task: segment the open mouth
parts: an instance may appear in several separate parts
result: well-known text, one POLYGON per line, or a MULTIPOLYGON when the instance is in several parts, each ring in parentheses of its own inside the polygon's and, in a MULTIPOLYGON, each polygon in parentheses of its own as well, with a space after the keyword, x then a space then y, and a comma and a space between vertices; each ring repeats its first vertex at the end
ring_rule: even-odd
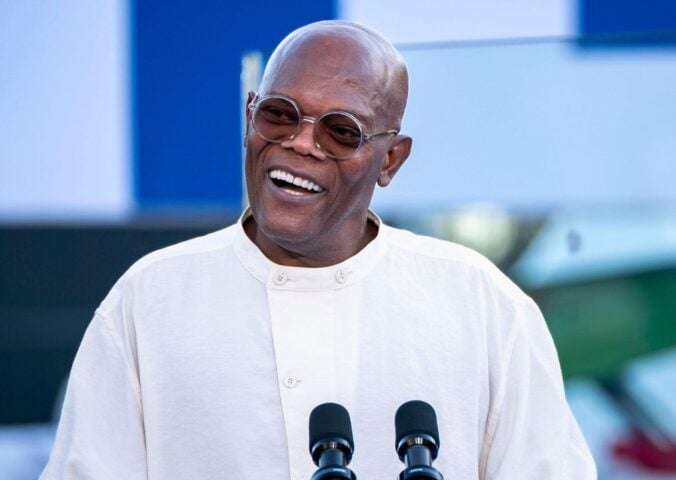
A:
POLYGON ((280 169, 274 169, 268 172, 268 173, 273 183, 278 187, 288 193, 296 196, 320 193, 324 191, 324 189, 310 180, 290 174, 290 173, 280 169))

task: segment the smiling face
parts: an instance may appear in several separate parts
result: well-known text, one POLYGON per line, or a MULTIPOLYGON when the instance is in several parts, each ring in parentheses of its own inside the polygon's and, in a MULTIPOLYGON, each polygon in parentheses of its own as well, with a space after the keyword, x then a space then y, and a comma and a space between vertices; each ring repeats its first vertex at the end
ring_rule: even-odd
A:
MULTIPOLYGON (((254 221, 246 226, 248 234, 267 256, 277 263, 291 265, 320 266, 335 264, 351 256, 365 246, 374 234, 374 227, 367 228, 367 211, 376 183, 385 186, 408 155, 410 141, 409 137, 384 135, 364 143, 352 157, 340 160, 330 158, 315 146, 313 139, 313 123, 304 121, 301 131, 292 139, 274 143, 263 139, 251 126, 251 110, 247 109, 249 122, 247 131, 246 174, 248 194, 254 221)), ((340 30, 322 29, 305 35, 286 48, 273 71, 266 75, 259 96, 280 95, 293 99, 305 116, 319 117, 328 111, 346 111, 358 118, 366 133, 399 128, 399 117, 383 114, 384 108, 381 75, 373 67, 375 60, 363 40, 353 38, 340 30)))

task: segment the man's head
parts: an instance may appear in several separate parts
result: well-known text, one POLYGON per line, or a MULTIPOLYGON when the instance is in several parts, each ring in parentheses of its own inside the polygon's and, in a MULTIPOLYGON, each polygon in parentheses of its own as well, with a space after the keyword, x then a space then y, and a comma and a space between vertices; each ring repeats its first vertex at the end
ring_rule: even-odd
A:
POLYGON ((247 106, 246 163, 247 188, 254 220, 246 230, 267 256, 280 263, 317 266, 337 263, 354 254, 372 238, 373 229, 367 228, 367 210, 376 184, 387 186, 409 154, 412 139, 398 134, 407 96, 408 82, 406 67, 399 53, 380 35, 360 25, 337 21, 313 23, 295 31, 282 41, 269 60, 258 93, 250 96, 247 106), (297 115, 285 100, 265 101, 270 95, 292 100, 305 119, 293 136, 272 134, 294 122, 297 115), (332 153, 331 142, 358 146, 359 125, 363 131, 364 142, 346 159, 342 146, 338 160, 332 153), (346 112, 348 116, 333 116, 317 121, 324 114, 335 111, 346 112), (348 121, 350 114, 357 124, 348 121), (313 129, 322 134, 313 136, 313 129), (349 134, 352 144, 344 137, 349 134))

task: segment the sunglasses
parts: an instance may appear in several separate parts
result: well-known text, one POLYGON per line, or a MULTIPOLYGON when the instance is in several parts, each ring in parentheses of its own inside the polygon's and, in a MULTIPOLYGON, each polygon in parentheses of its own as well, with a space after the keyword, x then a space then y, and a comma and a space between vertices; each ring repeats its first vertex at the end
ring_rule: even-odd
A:
POLYGON ((370 134, 365 134, 361 123, 352 113, 341 111, 334 111, 326 113, 317 118, 303 115, 295 101, 290 98, 279 95, 270 95, 255 99, 250 105, 252 126, 259 136, 268 142, 279 143, 293 139, 301 131, 303 122, 313 123, 313 138, 315 146, 329 157, 336 159, 346 159, 352 157, 364 143, 384 135, 397 135, 399 130, 391 130, 370 134))

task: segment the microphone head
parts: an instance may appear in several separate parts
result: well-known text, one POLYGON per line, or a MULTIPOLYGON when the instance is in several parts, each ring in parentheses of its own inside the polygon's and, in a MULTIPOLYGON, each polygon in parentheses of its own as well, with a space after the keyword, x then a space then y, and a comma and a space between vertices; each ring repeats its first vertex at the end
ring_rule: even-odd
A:
POLYGON ((348 411, 341 405, 334 403, 324 403, 314 408, 310 414, 309 425, 309 449, 314 458, 314 451, 318 443, 328 440, 334 440, 338 438, 341 448, 349 448, 349 454, 350 458, 354 447, 353 437, 350 418, 348 411))
POLYGON ((423 401, 418 400, 414 400, 402 404, 398 409, 395 415, 396 444, 398 449, 403 439, 412 435, 423 435, 431 437, 435 441, 437 448, 440 444, 436 414, 432 406, 423 401))

